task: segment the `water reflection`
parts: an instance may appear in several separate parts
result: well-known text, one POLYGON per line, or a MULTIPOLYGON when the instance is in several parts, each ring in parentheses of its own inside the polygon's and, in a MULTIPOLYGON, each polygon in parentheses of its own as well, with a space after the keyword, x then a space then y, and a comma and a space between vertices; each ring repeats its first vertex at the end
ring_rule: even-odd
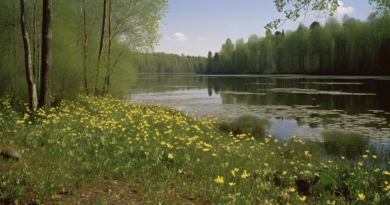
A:
POLYGON ((197 110, 201 113, 211 113, 221 118, 230 115, 237 117, 247 114, 270 118, 274 123, 272 133, 282 138, 289 137, 292 132, 304 138, 319 138, 319 132, 323 129, 335 129, 349 131, 356 130, 371 137, 371 141, 390 143, 390 100, 388 88, 390 88, 390 77, 374 77, 364 76, 360 77, 340 76, 318 76, 284 75, 275 76, 263 75, 217 75, 213 76, 197 75, 173 75, 143 74, 139 77, 137 88, 128 95, 128 100, 142 100, 150 104, 152 100, 159 102, 164 106, 168 106, 189 110, 197 110))

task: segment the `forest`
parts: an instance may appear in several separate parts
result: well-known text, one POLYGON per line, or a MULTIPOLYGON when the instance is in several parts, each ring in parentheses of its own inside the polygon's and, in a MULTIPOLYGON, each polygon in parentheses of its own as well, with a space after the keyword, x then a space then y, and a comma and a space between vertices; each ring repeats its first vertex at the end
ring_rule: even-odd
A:
POLYGON ((41 1, 37 0, 28 1, 24 0, 8 0, 0 2, 0 48, 0 99, 8 94, 11 98, 32 96, 31 92, 36 92, 35 96, 40 96, 42 84, 45 78, 51 81, 51 94, 54 101, 71 98, 81 93, 87 94, 102 95, 109 93, 115 95, 121 95, 129 90, 136 79, 136 71, 133 61, 133 56, 140 52, 151 52, 162 36, 158 33, 164 23, 162 21, 167 12, 168 4, 167 0, 157 0, 149 1, 137 0, 133 1, 123 0, 115 1, 109 0, 97 1, 77 0, 73 1, 59 0, 54 1, 50 0, 41 1), (42 64, 44 52, 42 48, 45 36, 50 36, 51 40, 50 51, 51 56, 50 79, 42 76, 43 69, 42 64), (43 34, 48 28, 43 28, 46 17, 43 11, 50 1, 50 35, 43 34), (25 89, 29 87, 36 87, 35 91, 25 89))
POLYGON ((267 32, 264 38, 255 34, 251 35, 246 42, 243 38, 237 39, 235 44, 229 37, 222 46, 220 51, 213 54, 210 50, 207 57, 193 57, 181 55, 157 53, 140 55, 135 62, 138 72, 165 72, 188 73, 219 74, 261 74, 266 73, 270 74, 283 73, 324 74, 363 75, 377 75, 390 73, 390 62, 388 58, 390 54, 390 16, 373 13, 368 16, 366 22, 345 15, 341 23, 335 18, 329 17, 324 25, 314 20, 309 27, 301 23, 295 31, 286 31, 267 32))

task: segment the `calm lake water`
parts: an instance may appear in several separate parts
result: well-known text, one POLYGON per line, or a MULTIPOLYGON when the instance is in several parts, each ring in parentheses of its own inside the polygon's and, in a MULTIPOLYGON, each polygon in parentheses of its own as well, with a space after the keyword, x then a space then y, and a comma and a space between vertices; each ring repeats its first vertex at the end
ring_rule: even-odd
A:
POLYGON ((356 132, 364 134, 373 142, 390 145, 390 76, 317 76, 295 75, 204 75, 160 74, 138 74, 138 80, 136 88, 132 90, 126 99, 134 101, 142 100, 148 105, 153 105, 161 103, 161 106, 179 108, 186 112, 192 113, 197 110, 196 115, 206 115, 210 113, 220 119, 235 118, 244 115, 252 115, 269 119, 274 123, 269 133, 279 138, 288 138, 293 135, 303 139, 312 139, 321 140, 320 134, 321 130, 336 130, 348 132, 356 132))

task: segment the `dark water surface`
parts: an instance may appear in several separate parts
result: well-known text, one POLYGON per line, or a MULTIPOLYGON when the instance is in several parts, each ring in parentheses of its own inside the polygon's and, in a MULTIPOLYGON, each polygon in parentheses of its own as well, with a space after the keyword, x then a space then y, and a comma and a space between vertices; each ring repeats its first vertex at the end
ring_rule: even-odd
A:
POLYGON ((210 75, 138 74, 137 87, 131 91, 127 99, 134 101, 142 100, 148 105, 161 104, 162 106, 179 108, 186 112, 195 112, 201 115, 210 113, 220 119, 229 117, 234 118, 244 115, 251 115, 268 118, 274 123, 270 133, 280 138, 288 138, 293 135, 302 138, 321 139, 319 134, 321 130, 335 130, 361 133, 369 137, 371 141, 390 146, 390 76, 317 76, 295 75, 210 75))

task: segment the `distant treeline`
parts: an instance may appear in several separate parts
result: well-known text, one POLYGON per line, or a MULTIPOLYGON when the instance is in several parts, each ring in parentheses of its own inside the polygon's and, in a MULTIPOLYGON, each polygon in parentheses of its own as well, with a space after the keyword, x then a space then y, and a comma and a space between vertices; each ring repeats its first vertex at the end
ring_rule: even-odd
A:
POLYGON ((139 73, 157 73, 155 72, 164 73, 199 73, 204 72, 207 64, 206 57, 197 56, 199 57, 193 56, 186 56, 183 54, 179 55, 175 54, 168 54, 163 52, 161 53, 139 53, 134 59, 135 65, 139 73))
POLYGON ((193 57, 181 55, 159 53, 147 54, 141 54, 136 63, 139 72, 174 72, 218 74, 260 73, 300 73, 323 74, 390 74, 390 16, 372 13, 365 22, 345 15, 340 23, 334 18, 328 18, 324 26, 315 21, 308 27, 301 23, 295 31, 277 31, 273 34, 269 32, 265 37, 260 37, 254 34, 249 37, 246 43, 243 38, 236 40, 235 44, 228 38, 220 51, 213 54, 209 50, 207 58, 201 57, 193 57))

